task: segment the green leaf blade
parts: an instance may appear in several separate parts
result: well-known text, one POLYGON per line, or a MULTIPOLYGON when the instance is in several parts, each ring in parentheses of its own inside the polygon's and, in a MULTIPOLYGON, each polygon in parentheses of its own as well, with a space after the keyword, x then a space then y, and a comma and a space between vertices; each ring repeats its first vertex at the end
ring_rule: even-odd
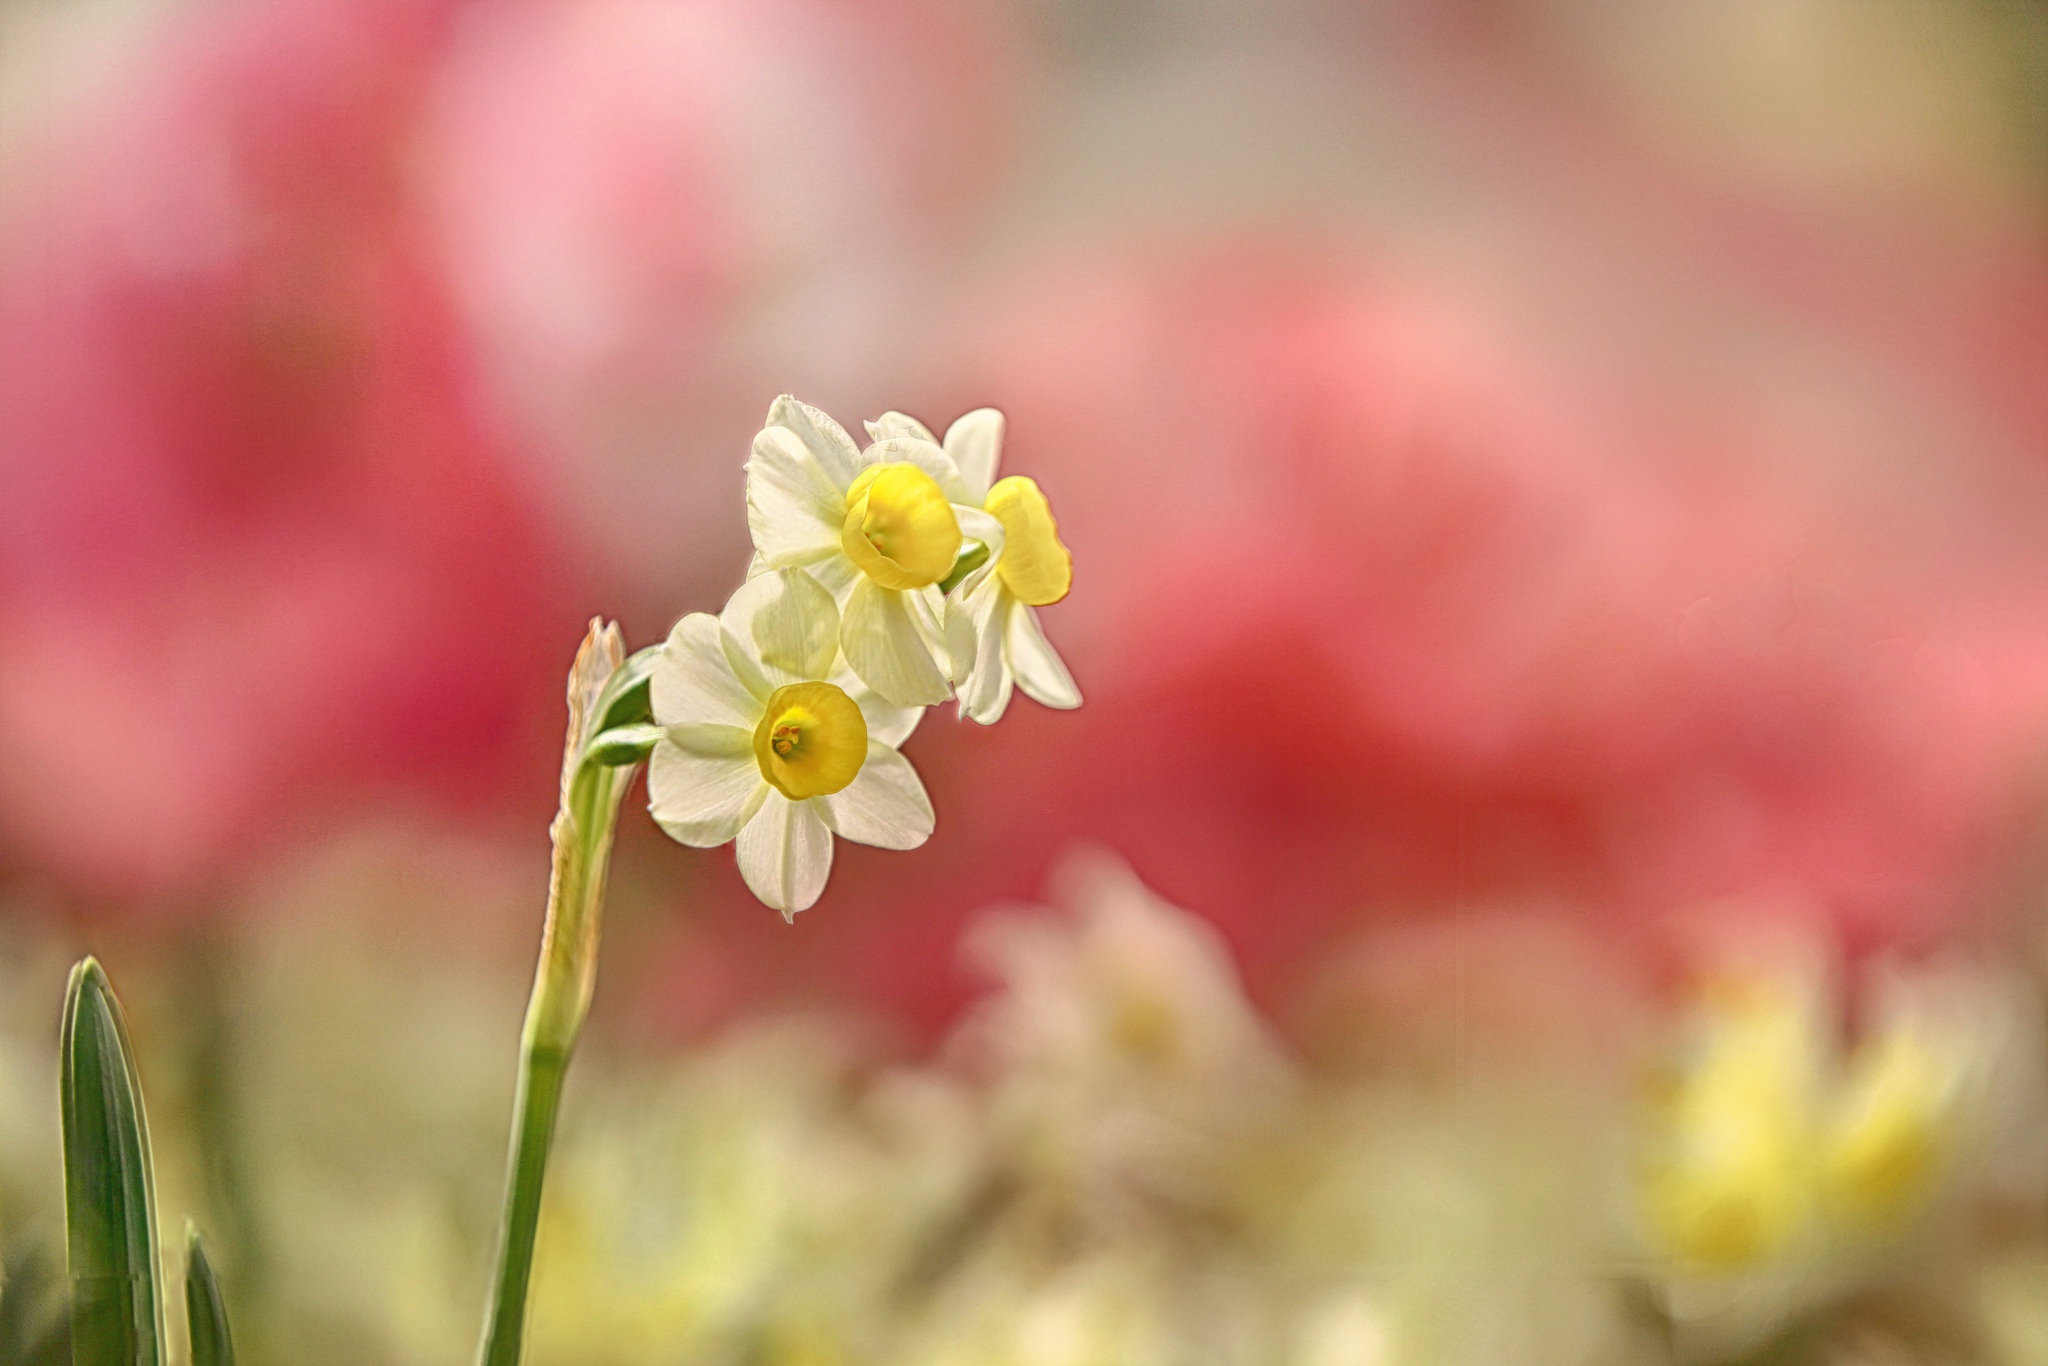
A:
POLYGON ((607 680, 600 693, 587 727, 590 734, 651 720, 651 675, 663 647, 656 645, 643 648, 629 656, 607 680))
POLYGON ((615 727, 593 735, 583 753, 584 761, 608 767, 620 767, 645 762, 654 745, 664 735, 663 727, 641 723, 615 727))
POLYGON ((67 1236, 75 1366, 163 1366, 163 1315, 156 1274, 152 1173, 145 1115, 124 1019, 111 987, 98 962, 88 956, 73 970, 67 995, 60 1049, 67 1236))
POLYGON ((191 1366, 233 1366, 234 1355, 223 1296, 197 1229, 188 1229, 185 1293, 191 1352, 191 1366))

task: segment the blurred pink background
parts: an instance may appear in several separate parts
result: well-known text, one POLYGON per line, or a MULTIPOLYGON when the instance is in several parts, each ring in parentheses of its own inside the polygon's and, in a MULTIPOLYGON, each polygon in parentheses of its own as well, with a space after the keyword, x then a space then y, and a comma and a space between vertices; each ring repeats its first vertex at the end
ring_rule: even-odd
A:
POLYGON ((565 668, 590 614, 620 616, 635 647, 725 598, 746 565, 741 462, 771 398, 792 391, 852 426, 893 406, 938 425, 981 403, 1008 413, 1006 468, 1038 479, 1076 556, 1076 591, 1044 618, 1088 699, 1074 715, 1022 703, 989 732, 934 712, 910 746, 940 813, 935 840, 912 857, 844 846, 826 898, 789 929, 746 897, 727 851, 683 851, 632 817, 617 871, 629 955, 606 972, 611 1009, 682 1032, 769 997, 850 997, 933 1031, 971 989, 955 943, 971 911, 1030 896, 1077 841, 1112 847, 1160 894, 1216 923, 1279 1015, 1355 932, 1522 906, 1581 920, 1649 965, 1731 899, 1838 932, 1851 950, 1909 949, 2011 932, 2029 901, 2048 711, 2048 259, 2041 17, 1987 2, 1477 0, 1336 5, 775 0, 5 0, 0 57, 0 881, 14 913, 171 936, 238 914, 248 886, 355 822, 399 817, 486 831, 532 865, 539 922, 565 668))

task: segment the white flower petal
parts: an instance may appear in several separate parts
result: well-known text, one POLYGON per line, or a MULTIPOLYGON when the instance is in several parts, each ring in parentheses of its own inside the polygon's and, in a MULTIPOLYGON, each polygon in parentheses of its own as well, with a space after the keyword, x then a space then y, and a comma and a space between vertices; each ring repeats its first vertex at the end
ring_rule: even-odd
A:
POLYGON ((987 577, 987 566, 966 578, 945 603, 941 623, 941 633, 945 648, 948 676, 957 689, 970 677, 978 661, 979 636, 973 614, 973 606, 986 591, 983 587, 987 577))
POLYGON ((720 642, 728 665, 740 683, 756 700, 757 709, 764 708, 771 694, 780 681, 771 677, 748 642, 741 640, 721 623, 720 642))
POLYGON ((682 722, 661 728, 664 740, 692 756, 707 759, 745 758, 752 762, 753 731, 746 727, 700 722, 682 722))
POLYGON ((658 657, 651 675, 651 705, 656 722, 665 726, 681 723, 708 722, 752 728, 759 719, 762 704, 742 683, 727 658, 717 617, 695 612, 677 622, 658 657))
POLYGON ((983 407, 963 415, 948 428, 942 447, 954 461, 971 502, 979 506, 985 501, 998 471, 1005 424, 1004 415, 998 409, 983 407))
POLYGON ((949 502, 957 504, 967 502, 966 495, 957 466, 938 444, 928 439, 903 436, 894 436, 875 442, 863 455, 864 464, 905 462, 913 464, 931 476, 949 502))
POLYGON ((648 772, 649 810, 654 821, 676 841, 695 847, 713 847, 733 840, 757 813, 771 789, 763 780, 751 753, 748 733, 734 728, 696 727, 692 740, 702 743, 712 729, 730 729, 744 745, 739 754, 708 755, 667 740, 656 744, 650 756, 648 772))
POLYGON ((749 528, 757 554, 772 566, 806 562, 837 552, 845 508, 843 488, 834 488, 826 471, 795 434, 783 427, 769 426, 755 436, 746 469, 746 501, 749 528))
POLYGON ((803 569, 784 569, 752 578, 731 596, 719 619, 725 630, 760 662, 775 683, 824 679, 838 651, 839 612, 831 594, 803 569))
POLYGON ((740 831, 735 846, 740 871, 750 890, 766 905, 781 912, 786 920, 815 904, 827 882, 834 848, 831 832, 814 807, 814 801, 793 802, 772 789, 756 814, 740 831))
POLYGON ((900 747, 916 729, 926 709, 919 705, 901 706, 887 702, 842 665, 827 680, 844 690, 860 709, 867 724, 870 739, 879 741, 892 747, 900 747))
POLYGON ((886 700, 900 706, 931 705, 944 700, 949 690, 945 675, 932 656, 932 649, 915 624, 901 592, 885 589, 864 576, 853 585, 841 619, 840 644, 851 671, 886 700))
POLYGON ((912 764, 892 747, 871 739, 865 762, 853 782, 839 792, 819 799, 825 820, 838 835, 859 843, 901 851, 922 845, 933 832, 934 816, 930 800, 912 764))
POLYGON ((932 658, 950 682, 954 676, 946 631, 947 598, 934 584, 923 588, 902 591, 902 599, 916 629, 932 654, 932 658))
POLYGON ((828 415, 787 395, 776 398, 769 411, 766 426, 784 428, 794 434, 832 483, 834 490, 843 494, 861 465, 858 448, 842 427, 828 415))
POLYGON ((1005 535, 1000 520, 979 508, 955 504, 953 510, 963 537, 979 541, 988 548, 989 554, 986 564, 992 566, 1001 559, 1005 542, 1005 535))
POLYGON ((1081 705, 1082 699, 1077 685, 1039 626, 1035 609, 1020 602, 1015 602, 1005 627, 1004 650, 1019 685, 1028 695, 1048 707, 1070 709, 1081 705))
POLYGON ((892 410, 884 414, 880 420, 867 422, 865 426, 872 442, 882 442, 894 437, 908 437, 939 445, 937 437, 917 419, 907 414, 892 410))
POLYGON ((846 598, 855 582, 865 577, 861 570, 843 552, 805 567, 805 571, 823 587, 842 608, 846 598))
POLYGON ((955 591, 948 620, 948 635, 970 631, 975 639, 973 666, 959 686, 960 712, 980 724, 994 724, 1004 714, 1011 697, 1014 679, 1004 646, 1004 628, 1009 610, 1018 605, 994 574, 992 565, 976 571, 955 591))

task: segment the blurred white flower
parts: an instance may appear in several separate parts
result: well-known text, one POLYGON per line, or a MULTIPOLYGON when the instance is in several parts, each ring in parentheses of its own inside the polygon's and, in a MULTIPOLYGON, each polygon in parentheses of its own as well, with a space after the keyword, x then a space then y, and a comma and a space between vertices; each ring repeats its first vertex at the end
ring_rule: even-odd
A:
POLYGON ((960 1148, 973 1149, 955 1096, 926 1093, 913 1104, 924 1125, 906 1128, 861 1102, 863 1087, 844 1022, 804 1018, 744 1023, 700 1053, 656 1075, 613 1074, 563 1140, 560 1167, 551 1180, 536 1268, 532 1352, 536 1366, 635 1366, 704 1361, 817 1362, 868 1359, 890 1315, 895 1284, 927 1235, 963 1198, 952 1180, 922 1178, 961 1171, 960 1148))
POLYGON ((1306 1310, 1295 1325, 1292 1360, 1296 1366, 1388 1366, 1393 1357, 1386 1315, 1376 1296, 1361 1286, 1329 1293, 1306 1310))
POLYGON ((978 540, 995 554, 1002 549, 1003 525, 969 499, 959 471, 950 456, 928 437, 894 436, 859 451, 839 423, 785 395, 774 401, 747 465, 748 516, 759 569, 801 568, 812 574, 842 606, 839 640, 851 671, 884 698, 898 705, 930 705, 943 701, 972 665, 972 635, 943 638, 945 604, 940 585, 954 569, 965 539, 978 540))
POLYGON ((650 756, 648 783, 652 816, 671 837, 698 848, 736 841, 740 871, 755 895, 788 918, 817 902, 830 872, 833 835, 893 850, 915 848, 929 838, 935 817, 921 781, 897 748, 916 726, 919 710, 886 704, 839 667, 841 618, 830 595, 807 572, 787 569, 757 575, 741 587, 720 615, 690 614, 673 628, 652 676, 652 711, 664 734, 650 756))
POLYGON ((913 1328, 903 1360, 913 1366, 1166 1366, 1197 1359, 1227 1359, 1215 1343, 1201 1343, 1176 1316, 1172 1284, 1142 1255, 1097 1252, 1044 1275, 997 1261, 954 1277, 923 1320, 913 1328))
POLYGON ((1066 916, 1039 912, 991 916, 970 934, 966 951, 1002 983, 968 1018, 954 1041, 957 1055, 987 1078, 992 1123, 1029 1179, 1075 1195, 1091 1220, 1141 1219, 1146 1208, 1210 1207, 1228 1196, 1227 1168, 1250 1155, 1247 1140, 1278 1119, 1297 1080, 1290 1060, 1246 999, 1227 946, 1207 923, 1158 899, 1119 861, 1099 854, 1070 859, 1064 872, 1066 916))
POLYGON ((949 594, 946 605, 948 640, 962 632, 974 638, 973 665, 958 682, 961 712, 977 722, 992 724, 1005 712, 1015 686, 1046 706, 1068 710, 1081 704, 1079 689, 1038 623, 1036 609, 1062 601, 1072 586, 1072 564, 1047 500, 1033 479, 1018 475, 996 480, 1005 423, 1000 411, 983 407, 963 415, 949 427, 941 444, 918 419, 893 411, 866 425, 876 443, 902 438, 941 445, 958 470, 964 497, 1000 521, 1005 541, 949 594))

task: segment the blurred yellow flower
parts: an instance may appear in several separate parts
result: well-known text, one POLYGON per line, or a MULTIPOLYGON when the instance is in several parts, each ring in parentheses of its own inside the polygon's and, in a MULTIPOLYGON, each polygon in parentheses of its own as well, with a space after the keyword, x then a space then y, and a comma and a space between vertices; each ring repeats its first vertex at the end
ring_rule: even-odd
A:
POLYGON ((1692 1355, 1719 1359, 1751 1351, 1800 1317, 1893 1274, 1905 1235, 1926 1225, 1986 1149, 1995 1123, 1991 1073, 2011 1045, 2015 1019, 2009 993, 1990 975, 1944 964, 1870 972, 1862 979, 1854 1012, 1841 1009, 1825 963, 1811 955, 1753 959, 1712 976, 1694 1004, 1690 1052, 1652 1108, 1649 1146, 1638 1193, 1644 1226, 1665 1267, 1669 1308, 1692 1355), (1862 1020, 1847 1046, 1838 1041, 1844 1015, 1862 1020))

